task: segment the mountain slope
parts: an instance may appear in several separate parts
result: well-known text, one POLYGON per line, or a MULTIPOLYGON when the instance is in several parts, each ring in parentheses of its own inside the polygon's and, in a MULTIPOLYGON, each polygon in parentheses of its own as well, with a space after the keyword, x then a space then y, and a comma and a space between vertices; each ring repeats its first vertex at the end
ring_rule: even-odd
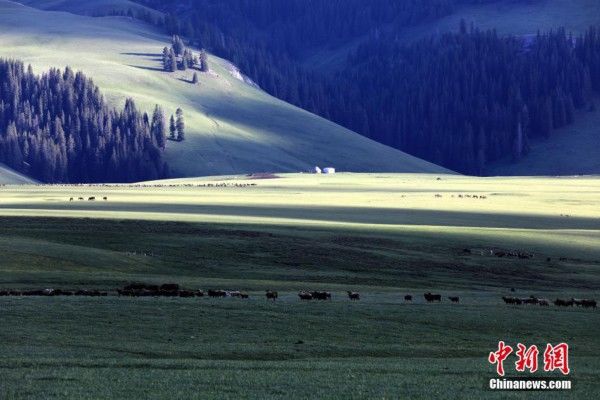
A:
POLYGON ((191 85, 192 71, 169 74, 162 71, 160 56, 163 47, 169 44, 168 38, 145 24, 121 17, 92 18, 68 13, 38 10, 5 0, 0 0, 0 57, 18 58, 33 65, 35 72, 40 73, 49 68, 70 65, 92 77, 112 104, 121 106, 126 97, 133 97, 140 107, 149 111, 159 102, 170 115, 179 106, 185 111, 188 139, 182 143, 169 142, 166 156, 174 176, 189 176, 242 173, 257 171, 301 171, 316 165, 331 165, 348 171, 444 172, 442 168, 369 140, 326 120, 276 99, 237 78, 233 67, 227 61, 210 56, 209 61, 212 72, 200 75, 200 85, 191 85))
POLYGON ((600 111, 597 110, 593 112, 585 111, 578 112, 574 124, 554 131, 549 139, 539 139, 531 142, 531 151, 519 161, 513 163, 510 159, 502 160, 489 166, 486 171, 486 175, 534 176, 575 175, 596 175, 600 174, 600 128, 600 111))
MULTIPOLYGON (((538 31, 543 32, 562 27, 576 35, 584 33, 589 26, 600 25, 600 3, 596 0, 530 0, 526 1, 504 0, 479 4, 463 5, 447 16, 408 27, 382 26, 380 30, 398 29, 397 39, 402 42, 408 43, 436 35, 458 31, 461 20, 483 30, 494 29, 501 35, 515 35, 520 36, 535 35, 538 31)), ((321 49, 316 49, 303 59, 303 64, 321 71, 335 71, 343 66, 347 57, 370 37, 367 35, 342 46, 336 47, 327 46, 321 49)))
POLYGON ((29 178, 18 173, 0 163, 0 185, 13 184, 29 184, 36 183, 35 180, 29 178))
POLYGON ((20 0, 19 3, 44 10, 61 11, 65 11, 82 15, 97 16, 108 15, 115 12, 122 13, 126 13, 130 10, 135 13, 142 10, 150 15, 157 17, 161 14, 153 10, 128 0, 87 0, 83 1, 79 0, 20 0))

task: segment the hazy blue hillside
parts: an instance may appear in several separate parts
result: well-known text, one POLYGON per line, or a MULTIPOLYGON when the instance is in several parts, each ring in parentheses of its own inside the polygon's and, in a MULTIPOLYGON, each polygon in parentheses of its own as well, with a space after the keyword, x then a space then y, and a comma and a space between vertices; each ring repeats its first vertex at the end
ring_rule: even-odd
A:
POLYGON ((155 104, 161 104, 169 116, 180 106, 184 111, 187 127, 187 139, 184 143, 169 142, 165 156, 175 176, 190 176, 271 171, 303 171, 318 165, 332 165, 342 170, 357 171, 437 172, 443 169, 367 139, 324 119, 279 100, 243 81, 235 68, 227 61, 213 56, 209 57, 210 73, 200 73, 199 85, 190 84, 193 72, 163 73, 160 55, 164 46, 170 45, 170 39, 149 25, 121 17, 92 18, 63 12, 42 11, 3 0, 0 4, 0 57, 13 57, 33 65, 35 72, 40 73, 51 67, 71 66, 91 77, 112 104, 121 107, 127 97, 133 97, 140 108, 151 112, 155 104))

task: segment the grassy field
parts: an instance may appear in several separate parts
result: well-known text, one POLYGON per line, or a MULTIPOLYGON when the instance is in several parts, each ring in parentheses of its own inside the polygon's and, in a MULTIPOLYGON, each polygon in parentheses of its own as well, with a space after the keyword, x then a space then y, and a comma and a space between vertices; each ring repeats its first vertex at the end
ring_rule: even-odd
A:
MULTIPOLYGON (((594 398, 600 390, 598 380, 600 341, 594 327, 600 325, 600 314, 595 310, 505 306, 499 298, 514 289, 518 297, 597 297, 600 293, 600 181, 596 178, 471 178, 447 175, 342 174, 333 176, 283 175, 278 179, 251 179, 231 176, 148 183, 143 186, 7 186, 0 188, 0 272, 0 288, 94 288, 112 290, 132 280, 152 283, 177 282, 189 288, 247 290, 251 299, 79 298, 34 298, 0 297, 0 398, 416 398, 523 398, 523 393, 486 391, 487 381, 496 375, 486 358, 500 340, 542 345, 566 341, 571 345, 572 398, 594 398), (332 302, 301 303, 296 297, 298 289, 332 290, 332 302), (461 296, 461 304, 425 304, 421 294, 428 291, 461 296), (532 259, 500 258, 489 255, 489 248, 533 252, 532 259), (275 303, 264 300, 264 289, 278 290, 281 298, 275 303), (362 301, 351 303, 345 296, 345 290, 360 290, 362 301), (108 196, 108 201, 68 201, 81 196, 108 196), (408 292, 416 297, 410 305, 402 299, 408 292)), ((566 393, 537 393, 535 398, 564 398, 566 393)), ((507 365, 508 376, 515 376, 513 365, 507 365)))
MULTIPOLYGON (((5 0, 0 0, 0 57, 16 58, 32 64, 35 73, 41 73, 52 67, 62 68, 69 65, 93 78, 111 104, 122 107, 126 97, 134 98, 138 106, 150 112, 158 102, 170 116, 179 106, 184 110, 186 122, 186 141, 182 143, 169 142, 166 155, 174 176, 195 176, 263 171, 303 172, 315 166, 333 166, 349 171, 438 172, 444 169, 367 139, 331 122, 272 97, 240 79, 235 68, 225 60, 210 56, 209 61, 212 72, 199 74, 199 85, 191 84, 193 71, 166 73, 162 71, 161 51, 171 40, 148 25, 121 17, 94 18, 67 13, 39 10, 5 0)), ((80 10, 82 2, 60 2, 69 10, 76 5, 80 10)), ((107 1, 86 2, 85 7, 94 7, 107 1)), ((48 2, 34 1, 30 3, 46 7, 48 2)))

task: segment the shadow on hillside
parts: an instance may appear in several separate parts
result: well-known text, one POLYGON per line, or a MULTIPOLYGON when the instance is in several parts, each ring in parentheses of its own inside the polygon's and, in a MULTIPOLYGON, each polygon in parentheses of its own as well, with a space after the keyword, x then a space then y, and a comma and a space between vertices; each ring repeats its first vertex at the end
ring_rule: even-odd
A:
POLYGON ((128 64, 127 66, 140 69, 147 70, 151 71, 164 72, 163 68, 155 67, 142 66, 138 65, 134 65, 128 64))
POLYGON ((144 53, 128 52, 119 53, 122 55, 141 56, 146 57, 159 57, 163 56, 159 53, 144 53))

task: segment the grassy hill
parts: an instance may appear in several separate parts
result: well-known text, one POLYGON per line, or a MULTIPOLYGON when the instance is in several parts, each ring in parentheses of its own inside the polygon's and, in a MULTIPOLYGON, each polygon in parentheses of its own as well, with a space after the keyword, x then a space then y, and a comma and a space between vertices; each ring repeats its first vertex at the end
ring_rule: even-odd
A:
MULTIPOLYGON (((569 342, 573 398, 593 398, 600 388, 596 378, 600 362, 600 339, 592 327, 600 324, 600 312, 592 309, 504 305, 500 296, 563 298, 600 296, 600 210, 597 206, 599 178, 475 178, 447 175, 407 174, 343 174, 328 176, 293 174, 271 179, 250 179, 244 176, 196 178, 146 183, 142 185, 17 186, 0 188, 0 288, 94 288, 111 291, 108 297, 0 297, 3 314, 0 329, 0 397, 13 399, 54 397, 80 399, 115 398, 329 398, 494 399, 519 398, 520 393, 490 392, 487 382, 497 374, 486 358, 502 339, 511 345, 569 342), (126 298, 116 296, 114 289, 134 280, 153 283, 177 282, 187 288, 245 290, 251 298, 126 298), (331 302, 300 302, 296 292, 303 289, 332 291, 331 302), (497 257, 490 250, 531 252, 533 258, 497 257), (426 304, 422 295, 429 290, 443 295, 441 304, 426 304), (108 196, 107 201, 68 201, 72 196, 108 196), (279 290, 277 302, 264 300, 264 289, 279 290), (349 302, 345 290, 360 290, 361 301, 349 302), (459 305, 446 300, 450 295, 461 296, 459 305), (405 293, 415 296, 412 302, 403 301, 405 293)), ((508 376, 533 376, 514 372, 514 355, 505 364, 508 376)), ((534 377, 566 378, 557 373, 537 372, 534 377)), ((563 398, 566 392, 554 392, 544 398, 563 398)))
POLYGON ((32 179, 24 176, 1 164, 0 165, 0 184, 4 185, 9 184, 29 184, 36 182, 32 179))
POLYGON ((335 124, 276 99, 238 78, 235 69, 225 60, 210 56, 211 73, 200 73, 199 85, 191 85, 192 71, 169 74, 162 71, 160 53, 170 40, 147 25, 121 17, 92 18, 63 12, 42 11, 4 0, 0 0, 0 57, 13 57, 32 64, 36 72, 42 72, 50 67, 62 67, 69 65, 91 76, 110 102, 121 106, 127 96, 133 97, 139 106, 149 111, 159 102, 170 115, 179 106, 185 111, 188 139, 183 143, 168 143, 167 158, 175 176, 192 176, 239 173, 259 171, 302 171, 317 165, 328 165, 351 171, 440 172, 441 168, 364 138, 335 124))
POLYGON ((577 113, 574 124, 554 131, 549 139, 537 139, 531 143, 531 152, 516 163, 509 159, 500 161, 488 167, 486 171, 487 175, 567 175, 600 175, 600 159, 598 155, 600 151, 600 111, 582 111, 577 113))

